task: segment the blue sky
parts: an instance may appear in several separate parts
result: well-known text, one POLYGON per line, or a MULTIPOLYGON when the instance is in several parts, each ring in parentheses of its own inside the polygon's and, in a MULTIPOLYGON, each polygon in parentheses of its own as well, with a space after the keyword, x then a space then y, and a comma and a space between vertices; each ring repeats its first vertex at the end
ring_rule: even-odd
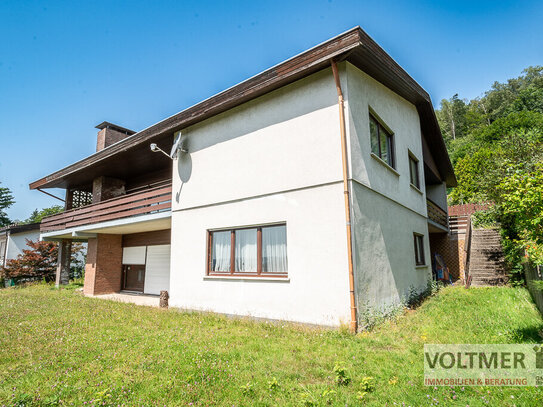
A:
POLYGON ((473 98, 483 93, 495 81, 517 76, 526 66, 543 64, 543 2, 539 1, 306 1, 222 2, 200 1, 16 1, 2 0, 0 4, 0 182, 12 190, 17 202, 7 213, 14 219, 24 219, 35 209, 57 204, 55 200, 28 188, 29 183, 95 152, 96 124, 106 120, 137 131, 154 123, 358 24, 371 36, 430 93, 435 105, 456 93, 465 98, 473 98))

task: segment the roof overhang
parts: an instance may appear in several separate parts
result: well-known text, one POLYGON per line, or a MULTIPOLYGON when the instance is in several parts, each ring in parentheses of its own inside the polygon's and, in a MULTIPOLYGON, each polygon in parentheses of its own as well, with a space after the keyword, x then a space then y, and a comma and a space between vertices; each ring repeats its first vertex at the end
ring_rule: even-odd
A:
POLYGON ((121 178, 157 169, 159 165, 172 165, 165 156, 149 153, 149 142, 156 143, 162 148, 169 152, 174 133, 321 70, 330 66, 330 60, 348 61, 416 106, 420 117, 421 127, 442 178, 450 186, 456 186, 456 180, 439 127, 429 95, 370 37, 358 26, 344 33, 283 62, 228 89, 126 138, 86 158, 30 184, 30 189, 59 187, 64 188, 90 184, 93 178, 103 175, 121 178))
POLYGON ((13 234, 27 232, 40 229, 40 222, 36 223, 27 224, 11 225, 0 229, 0 233, 7 232, 11 234, 13 234))

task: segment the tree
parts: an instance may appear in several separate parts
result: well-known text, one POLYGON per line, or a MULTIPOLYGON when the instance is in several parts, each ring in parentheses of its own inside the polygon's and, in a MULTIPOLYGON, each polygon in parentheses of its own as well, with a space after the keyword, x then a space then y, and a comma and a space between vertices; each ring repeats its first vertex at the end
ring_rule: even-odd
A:
POLYGON ((464 100, 458 98, 458 94, 456 94, 448 100, 444 99, 441 102, 441 109, 435 113, 437 113, 438 120, 446 141, 455 140, 465 135, 466 131, 466 115, 468 108, 464 100))
POLYGON ((45 217, 53 215, 61 212, 64 211, 64 210, 63 206, 59 205, 56 205, 46 208, 40 210, 36 209, 31 213, 30 217, 26 219, 23 223, 27 224, 32 223, 39 223, 45 217))
POLYGON ((23 249, 21 254, 15 259, 8 260, 3 270, 3 278, 30 277, 50 277, 55 274, 58 252, 58 244, 54 242, 40 241, 32 241, 26 238, 26 242, 30 249, 23 249))
MULTIPOLYGON (((3 278, 53 278, 56 272, 58 256, 58 243, 54 242, 25 240, 29 249, 23 249, 21 254, 18 255, 17 258, 6 261, 6 265, 0 270, 3 278)), ((72 265, 76 268, 81 267, 80 261, 81 253, 83 247, 82 243, 72 242, 71 259, 72 265)))
POLYGON ((499 204, 502 218, 507 219, 513 232, 507 236, 517 248, 526 250, 531 260, 538 264, 543 264, 543 164, 538 163, 533 171, 524 171, 510 167, 512 174, 504 179, 498 186, 499 204))
POLYGON ((0 227, 8 226, 11 222, 8 217, 4 210, 8 208, 15 203, 14 198, 9 188, 4 187, 0 187, 0 227))
POLYGON ((441 109, 436 112, 459 184, 449 192, 449 202, 454 203, 466 203, 495 202, 491 214, 501 226, 506 259, 513 270, 522 271, 520 260, 526 249, 533 262, 543 263, 543 66, 526 68, 519 77, 510 79, 503 83, 497 82, 482 97, 471 100, 463 108, 457 95, 441 103, 441 109), (460 122, 464 125, 464 133, 459 137, 460 122))

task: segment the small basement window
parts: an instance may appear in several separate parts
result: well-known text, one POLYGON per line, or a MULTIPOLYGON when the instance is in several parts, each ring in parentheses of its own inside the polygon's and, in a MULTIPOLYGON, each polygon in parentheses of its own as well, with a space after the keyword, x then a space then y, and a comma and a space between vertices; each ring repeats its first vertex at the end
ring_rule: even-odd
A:
POLYGON ((424 244, 424 236, 420 234, 414 233, 414 242, 415 258, 415 262, 417 266, 421 266, 427 264, 425 263, 424 244))
POLYGON ((246 228, 239 228, 227 230, 208 231, 208 248, 207 275, 223 276, 228 275, 274 277, 285 277, 288 271, 287 256, 286 229, 285 223, 280 225, 261 226, 246 228))
POLYGON ((409 157, 409 161, 410 179, 410 183, 418 189, 420 190, 420 186, 419 167, 419 162, 410 152, 409 157))
POLYGON ((391 167, 394 168, 394 155, 393 134, 388 130, 370 113, 369 117, 370 125, 371 149, 373 153, 385 162, 391 167))

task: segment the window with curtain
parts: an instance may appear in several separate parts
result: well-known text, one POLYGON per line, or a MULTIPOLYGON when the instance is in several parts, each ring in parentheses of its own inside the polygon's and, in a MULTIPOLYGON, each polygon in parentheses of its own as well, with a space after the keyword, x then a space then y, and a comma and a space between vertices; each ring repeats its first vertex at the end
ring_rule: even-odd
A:
POLYGON ((231 233, 227 231, 221 231, 219 232, 215 232, 213 238, 213 243, 211 249, 212 255, 211 257, 212 259, 210 267, 210 270, 216 272, 230 272, 231 260, 230 262, 231 250, 231 233))
POLYGON ((288 273, 286 227, 285 223, 279 225, 261 226, 249 228, 243 228, 208 232, 208 258, 207 275, 222 275, 226 274, 235 275, 266 276, 284 276, 288 273))
POLYGON ((394 168, 395 165, 394 160, 393 135, 370 113, 369 117, 370 125, 370 131, 371 147, 372 153, 394 168))

